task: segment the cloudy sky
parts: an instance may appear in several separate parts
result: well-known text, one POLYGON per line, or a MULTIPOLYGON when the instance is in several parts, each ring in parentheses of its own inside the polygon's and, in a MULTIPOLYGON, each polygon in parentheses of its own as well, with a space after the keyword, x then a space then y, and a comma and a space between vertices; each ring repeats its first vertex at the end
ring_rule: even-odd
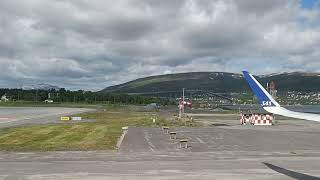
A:
POLYGON ((240 73, 244 68, 256 74, 267 74, 292 71, 301 71, 320 72, 320 0, 164 0, 25 0, 21 1, 7 0, 0 0, 0 87, 19 87, 23 85, 42 83, 47 83, 70 89, 100 90, 104 87, 151 75, 195 71, 223 71, 240 73))

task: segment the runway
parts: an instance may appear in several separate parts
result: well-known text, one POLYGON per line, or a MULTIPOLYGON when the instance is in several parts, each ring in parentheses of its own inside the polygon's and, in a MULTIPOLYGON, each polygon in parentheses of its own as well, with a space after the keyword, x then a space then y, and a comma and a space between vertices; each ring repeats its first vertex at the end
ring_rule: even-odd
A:
POLYGON ((59 117, 65 115, 70 115, 84 112, 93 111, 94 109, 79 108, 75 108, 53 107, 0 107, 0 128, 10 127, 15 126, 27 124, 35 124, 52 123, 57 122, 59 121, 59 117))
POLYGON ((113 152, 61 152, 39 153, 0 153, 0 179, 44 180, 61 179, 100 180, 110 179, 117 180, 129 179, 132 180, 145 179, 162 180, 166 179, 175 180, 181 179, 192 180, 196 179, 203 180, 220 179, 253 180, 265 180, 278 179, 282 180, 293 179, 317 179, 320 175, 320 157, 318 152, 312 152, 294 155, 276 152, 272 153, 260 152, 251 152, 229 151, 227 152, 210 152, 202 153, 186 152, 164 153, 125 153, 125 154, 113 152))

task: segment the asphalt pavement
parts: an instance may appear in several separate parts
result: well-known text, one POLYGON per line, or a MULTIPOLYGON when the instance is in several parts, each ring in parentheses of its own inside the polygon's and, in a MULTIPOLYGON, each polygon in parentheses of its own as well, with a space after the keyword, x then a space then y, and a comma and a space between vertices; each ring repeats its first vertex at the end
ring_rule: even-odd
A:
POLYGON ((85 112, 94 111, 94 109, 80 108, 74 108, 54 107, 0 107, 0 128, 3 128, 16 126, 28 124, 33 124, 54 123, 59 122, 61 116, 71 115, 80 113, 85 112))
POLYGON ((203 153, 187 152, 163 153, 152 152, 138 153, 97 152, 61 152, 39 153, 0 153, 0 179, 44 180, 61 179, 100 180, 110 179, 119 180, 130 179, 134 180, 147 179, 162 180, 166 179, 175 180, 181 179, 188 180, 201 179, 199 180, 224 179, 248 180, 284 179, 319 179, 320 175, 320 159, 319 152, 312 152, 297 154, 296 155, 277 152, 270 153, 264 152, 255 152, 229 151, 227 152, 207 152, 203 153))
MULTIPOLYGON (((35 180, 69 179, 92 180, 99 180, 112 179, 116 180, 131 179, 162 180, 166 179, 175 180, 181 179, 188 180, 234 179, 238 180, 297 179, 311 179, 320 180, 320 123, 307 121, 285 120, 280 120, 273 126, 239 126, 239 120, 227 117, 209 116, 203 116, 195 120, 205 122, 208 127, 188 128, 169 128, 169 132, 177 132, 177 139, 173 139, 160 128, 129 127, 128 131, 124 137, 119 149, 114 151, 62 152, 0 152, 0 179, 9 180, 14 179, 35 180), (180 148, 180 139, 188 139, 188 148, 180 148)), ((48 121, 53 121, 63 114, 71 114, 87 110, 84 109, 56 108, 58 109, 34 108, 3 108, 0 112, 1 117, 7 116, 10 120, 2 119, 0 124, 11 126, 16 123, 21 125, 27 123, 44 123, 48 121)))

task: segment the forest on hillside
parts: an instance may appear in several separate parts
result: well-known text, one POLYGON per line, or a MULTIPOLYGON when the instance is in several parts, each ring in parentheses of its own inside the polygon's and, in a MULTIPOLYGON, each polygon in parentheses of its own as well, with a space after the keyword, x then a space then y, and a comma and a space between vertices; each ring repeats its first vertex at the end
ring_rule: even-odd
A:
POLYGON ((81 90, 75 91, 68 90, 61 88, 58 90, 53 89, 51 90, 34 90, 12 89, 4 88, 0 90, 0 96, 4 96, 10 101, 24 101, 43 102, 46 100, 53 100, 53 102, 57 102, 64 103, 62 102, 85 103, 92 103, 92 104, 96 103, 117 104, 143 104, 158 103, 162 105, 166 105, 170 103, 169 99, 165 98, 157 97, 147 97, 136 95, 130 95, 122 93, 109 93, 86 91, 81 90))

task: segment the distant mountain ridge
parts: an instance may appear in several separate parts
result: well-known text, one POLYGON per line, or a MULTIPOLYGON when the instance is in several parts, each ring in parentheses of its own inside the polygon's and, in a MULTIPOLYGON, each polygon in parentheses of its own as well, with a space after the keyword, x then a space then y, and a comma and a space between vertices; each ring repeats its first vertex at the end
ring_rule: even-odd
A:
MULTIPOLYGON (((152 76, 138 79, 125 83, 105 88, 100 92, 112 92, 135 93, 159 92, 164 91, 181 91, 182 88, 197 90, 209 90, 217 92, 240 92, 249 91, 248 86, 244 79, 242 74, 223 72, 191 72, 189 73, 168 74, 164 75, 152 76)), ((256 76, 257 80, 265 86, 268 81, 274 81, 278 91, 299 91, 301 92, 320 91, 320 74, 318 73, 291 72, 289 73, 274 74, 266 75, 256 76)))
POLYGON ((38 84, 30 85, 26 85, 22 87, 22 89, 27 90, 53 90, 51 89, 59 90, 60 88, 60 87, 53 85, 44 83, 40 83, 38 84))

